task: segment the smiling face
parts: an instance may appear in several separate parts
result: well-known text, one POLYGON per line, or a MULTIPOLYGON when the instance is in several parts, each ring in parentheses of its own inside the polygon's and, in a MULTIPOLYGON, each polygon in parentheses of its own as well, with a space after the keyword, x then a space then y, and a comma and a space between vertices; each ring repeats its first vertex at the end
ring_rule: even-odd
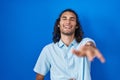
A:
POLYGON ((68 11, 66 12, 65 12, 61 15, 59 25, 61 34, 66 35, 71 35, 75 34, 75 29, 77 28, 76 25, 77 24, 76 21, 76 15, 73 13, 68 11))

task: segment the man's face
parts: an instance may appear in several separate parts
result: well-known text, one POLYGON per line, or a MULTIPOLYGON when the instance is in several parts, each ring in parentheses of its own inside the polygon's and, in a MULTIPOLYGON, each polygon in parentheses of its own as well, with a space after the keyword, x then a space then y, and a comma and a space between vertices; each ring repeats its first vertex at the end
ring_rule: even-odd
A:
POLYGON ((61 34, 67 35, 71 35, 75 33, 76 25, 76 17, 74 13, 70 12, 66 11, 68 12, 65 12, 61 15, 59 25, 61 34))

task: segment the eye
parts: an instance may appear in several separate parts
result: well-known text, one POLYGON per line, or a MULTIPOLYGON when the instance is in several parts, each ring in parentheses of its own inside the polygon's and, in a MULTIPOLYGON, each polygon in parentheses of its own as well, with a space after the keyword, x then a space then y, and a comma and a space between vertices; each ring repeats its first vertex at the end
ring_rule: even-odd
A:
POLYGON ((63 20, 67 20, 67 18, 63 17, 64 18, 60 18, 63 20))
POLYGON ((71 21, 75 21, 75 19, 71 19, 71 21))
POLYGON ((77 19, 74 18, 70 18, 71 21, 75 21, 77 19))

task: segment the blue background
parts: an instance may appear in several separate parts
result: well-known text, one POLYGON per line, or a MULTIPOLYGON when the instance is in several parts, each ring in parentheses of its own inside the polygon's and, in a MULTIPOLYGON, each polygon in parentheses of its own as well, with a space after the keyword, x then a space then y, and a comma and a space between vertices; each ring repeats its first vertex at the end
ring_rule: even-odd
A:
MULTIPOLYGON (((118 0, 0 0, 0 80, 35 80, 35 74, 33 71, 33 69, 40 52, 45 45, 51 42, 52 42, 52 38, 53 26, 56 19, 61 11, 67 8, 71 8, 75 10, 79 15, 80 20, 85 34, 83 35, 85 36, 93 38, 96 42, 97 46, 102 53, 106 59, 106 63, 104 64, 100 63, 99 59, 95 59, 92 63, 91 71, 92 79, 93 80, 120 80, 120 60, 119 55, 120 57, 120 51, 119 47, 120 43, 120 1, 118 0)), ((47 75, 45 80, 49 80, 49 75, 47 75)))

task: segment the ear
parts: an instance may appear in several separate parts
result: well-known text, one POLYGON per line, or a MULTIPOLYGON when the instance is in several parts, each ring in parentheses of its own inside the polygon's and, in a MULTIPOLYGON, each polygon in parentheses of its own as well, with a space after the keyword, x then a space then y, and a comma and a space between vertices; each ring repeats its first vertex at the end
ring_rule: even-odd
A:
POLYGON ((60 27, 60 25, 57 26, 60 27))

